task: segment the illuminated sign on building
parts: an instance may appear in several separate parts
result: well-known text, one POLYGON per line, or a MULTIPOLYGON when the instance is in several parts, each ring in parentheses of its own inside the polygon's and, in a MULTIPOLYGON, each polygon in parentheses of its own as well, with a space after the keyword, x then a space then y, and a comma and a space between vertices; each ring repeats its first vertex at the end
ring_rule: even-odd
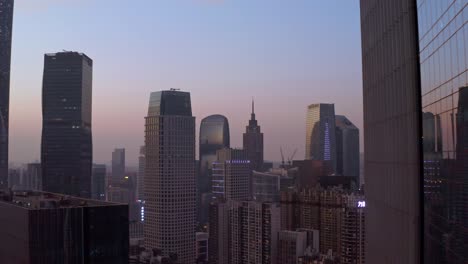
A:
POLYGON ((357 207, 360 208, 365 208, 366 206, 366 202, 364 201, 358 201, 358 203, 357 207))

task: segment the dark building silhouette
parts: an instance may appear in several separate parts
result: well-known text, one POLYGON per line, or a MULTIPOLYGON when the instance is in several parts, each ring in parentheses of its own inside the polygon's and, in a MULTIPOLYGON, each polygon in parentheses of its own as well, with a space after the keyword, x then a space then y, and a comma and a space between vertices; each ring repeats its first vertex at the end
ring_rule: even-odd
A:
POLYGON ((355 177, 359 188, 360 162, 359 139, 359 130, 347 117, 340 115, 335 116, 336 138, 336 149, 337 165, 336 174, 346 176, 351 176, 355 177))
POLYGON ((118 179, 122 180, 125 175, 125 149, 123 148, 116 148, 112 153, 112 178, 114 179, 118 179))
POLYGON ((217 160, 216 152, 221 149, 230 147, 230 141, 229 124, 227 118, 221 115, 212 115, 203 119, 200 124, 199 145, 199 156, 200 162, 197 182, 198 198, 198 211, 197 211, 199 223, 207 223, 208 219, 208 210, 211 190, 212 182, 212 171, 211 171, 213 163, 217 160))
POLYGON ((468 30, 467 1, 361 0, 361 18, 364 100, 366 202, 367 207, 366 226, 366 263, 379 263, 467 263, 468 255, 466 250, 468 237, 467 230, 467 176, 466 143, 468 136, 466 132, 466 111, 463 87, 467 86, 467 34, 468 30))
POLYGON ((105 164, 93 164, 92 177, 92 198, 96 200, 106 200, 106 179, 107 169, 105 164))
POLYGON ((263 134, 259 125, 255 117, 254 107, 254 103, 252 100, 252 108, 251 119, 249 120, 249 124, 246 128, 246 132, 243 135, 243 149, 247 151, 248 158, 251 162, 251 166, 253 170, 262 171, 263 169, 264 155, 263 138, 263 134))
POLYGON ((55 54, 45 54, 42 101, 42 108, 43 120, 41 154, 43 185, 43 190, 49 192, 60 193, 83 197, 91 197, 92 156, 92 133, 91 129, 92 117, 92 60, 83 53, 73 52, 60 52, 55 54))
POLYGON ((0 0, 0 189, 8 187, 8 154, 9 124, 9 97, 10 75, 11 49, 13 12, 14 0, 0 0))
POLYGON ((148 114, 146 118, 145 130, 146 161, 144 182, 145 212, 144 226, 145 244, 146 249, 159 249, 164 254, 177 254, 179 263, 190 264, 195 263, 196 188, 195 169, 195 119, 192 115, 190 93, 171 90, 151 93, 148 114))
POLYGON ((91 200, 57 194, 41 192, 0 192, 0 238, 0 263, 71 263, 75 264, 82 263, 111 263, 124 264, 128 263, 129 242, 128 219, 128 205, 91 200))

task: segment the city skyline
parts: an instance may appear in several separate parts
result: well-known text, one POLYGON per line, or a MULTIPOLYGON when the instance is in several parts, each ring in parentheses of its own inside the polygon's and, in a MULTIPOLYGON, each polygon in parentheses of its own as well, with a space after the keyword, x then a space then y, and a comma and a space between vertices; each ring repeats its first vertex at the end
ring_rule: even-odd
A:
POLYGON ((285 7, 277 1, 266 3, 195 1, 185 3, 160 1, 156 3, 144 0, 137 8, 125 3, 111 7, 112 11, 105 9, 111 1, 79 1, 48 1, 49 5, 39 9, 37 4, 19 0, 16 4, 13 38, 11 101, 11 140, 10 161, 17 164, 39 160, 41 122, 40 111, 41 59, 44 53, 71 50, 87 53, 95 61, 93 91, 93 124, 94 162, 110 164, 110 154, 115 147, 126 148, 128 166, 137 165, 139 146, 143 145, 145 106, 150 92, 175 87, 191 93, 197 129, 203 118, 212 114, 223 114, 231 122, 232 147, 241 147, 245 124, 250 116, 250 102, 253 95, 256 102, 256 114, 265 136, 265 160, 280 161, 280 144, 288 154, 298 147, 297 157, 303 156, 305 131, 306 106, 313 103, 324 102, 336 103, 336 114, 345 114, 362 130, 360 49, 358 3, 339 3, 344 7, 337 9, 338 18, 330 18, 325 15, 338 1, 325 4, 300 1, 285 7), (129 28, 126 41, 119 42, 121 27, 142 27, 133 34, 129 28), (176 22, 172 17, 180 14, 189 19, 188 23, 176 22), (245 24, 232 24, 242 12, 246 17, 245 24), (101 12, 110 23, 93 18, 101 12), (319 24, 328 22, 333 29, 325 31, 319 24), (75 27, 76 35, 65 30, 69 25, 75 27), (33 20, 41 20, 41 30, 35 27, 33 20), (293 139, 285 144, 279 142, 284 136, 293 139), (221 33, 215 22, 226 28, 227 32, 221 33), (24 44, 32 39, 36 42, 34 47, 24 44), (284 23, 278 17, 283 15, 289 19, 284 23), (283 107, 274 107, 288 104, 288 111, 282 111, 283 107), (157 18, 153 18, 147 11, 152 10, 157 18), (135 11, 142 12, 141 18, 135 16, 135 11), (191 27, 199 33, 187 33, 191 27), (220 95, 215 92, 220 89, 227 91, 220 95), (316 16, 311 16, 305 9, 313 11, 316 16), (170 53, 166 52, 170 46, 175 46, 170 53), (89 20, 82 25, 77 20, 89 20), (272 23, 271 29, 264 23, 272 23), (61 32, 60 36, 55 36, 55 32, 61 32), (122 25, 121 20, 128 24, 122 25))

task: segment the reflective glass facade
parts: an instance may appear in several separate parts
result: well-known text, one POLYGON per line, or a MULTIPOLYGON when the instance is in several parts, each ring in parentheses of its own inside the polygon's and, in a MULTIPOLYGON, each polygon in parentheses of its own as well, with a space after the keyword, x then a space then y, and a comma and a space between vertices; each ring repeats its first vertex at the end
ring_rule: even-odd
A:
POLYGON ((418 0, 418 18, 422 105, 424 178, 424 263, 468 263, 468 258, 468 190, 468 23, 468 2, 464 0, 418 0))
POLYGON ((54 54, 46 54, 44 64, 42 103, 43 120, 41 154, 43 185, 44 191, 66 194, 83 197, 91 197, 92 153, 91 109, 92 81, 92 60, 84 54, 75 52, 61 52, 54 54))
POLYGON ((8 187, 7 180, 8 182, 8 155, 9 121, 9 97, 10 75, 11 47, 12 28, 13 8, 14 0, 0 0, 0 189, 8 187))

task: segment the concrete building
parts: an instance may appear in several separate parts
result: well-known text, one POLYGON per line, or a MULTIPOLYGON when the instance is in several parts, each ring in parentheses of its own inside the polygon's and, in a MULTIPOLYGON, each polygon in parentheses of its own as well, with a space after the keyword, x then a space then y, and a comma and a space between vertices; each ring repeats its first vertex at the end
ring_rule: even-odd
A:
POLYGON ((359 174, 360 176, 360 165, 359 134, 359 130, 347 117, 340 115, 335 116, 336 133, 336 144, 337 166, 336 175, 350 176, 355 177, 358 187, 360 187, 359 174))
POLYGON ((309 105, 307 110, 306 131, 306 149, 305 160, 316 160, 330 162, 332 170, 336 172, 336 147, 335 124, 335 115, 334 104, 325 104, 322 103, 318 104, 313 104, 309 105))
POLYGON ((208 263, 208 250, 209 252, 208 245, 208 240, 209 236, 208 233, 204 232, 197 232, 196 235, 196 258, 197 264, 201 264, 208 263))
POLYGON ((9 138, 9 114, 10 74, 11 52, 13 17, 14 0, 0 0, 0 77, 0 189, 8 188, 8 161, 9 144, 8 146, 9 138))
POLYGON ((144 185, 145 207, 145 248, 150 249, 159 249, 164 254, 177 254, 179 262, 186 264, 195 263, 196 188, 195 169, 195 119, 192 115, 190 93, 172 90, 151 93, 148 112, 145 125, 145 136, 146 158, 144 185))
POLYGON ((21 191, 17 192, 6 192, 0 193, 0 251, 0 263, 117 263, 124 264, 128 263, 129 238, 128 229, 128 209, 127 205, 85 199, 43 192, 21 191))
POLYGON ((42 100, 42 111, 43 117, 41 151, 42 177, 43 190, 48 192, 59 193, 88 198, 91 196, 92 156, 93 152, 92 137, 92 95, 93 61, 83 53, 73 52, 60 52, 53 54, 46 54, 44 58, 44 66, 42 100))
POLYGON ((251 162, 251 170, 263 171, 264 153, 264 145, 263 143, 264 139, 263 134, 261 131, 261 127, 259 126, 255 116, 254 102, 252 100, 252 109, 251 118, 247 127, 246 126, 246 131, 243 135, 243 148, 247 153, 248 160, 252 161, 251 162))
POLYGON ((298 264, 298 258, 303 255, 308 245, 307 242, 307 233, 305 232, 295 231, 283 230, 278 233, 278 248, 277 263, 286 264, 298 264))
POLYGON ((341 252, 340 257, 343 264, 365 264, 365 208, 366 204, 364 196, 351 194, 352 195, 344 195, 343 198, 344 209, 342 210, 341 225, 341 252))
POLYGON ((116 148, 112 153, 112 178, 117 179, 122 179, 125 175, 125 168, 126 170, 125 162, 125 149, 123 148, 116 148))
POLYGON ((280 202, 280 195, 281 191, 286 191, 290 188, 293 188, 295 185, 295 179, 288 176, 288 171, 284 169, 272 169, 268 172, 264 172, 252 171, 252 196, 253 200, 261 202, 280 202))
POLYGON ((105 201, 106 199, 106 182, 107 168, 105 164, 93 164, 92 179, 92 199, 105 201))
POLYGON ((248 154, 245 150, 225 148, 217 151, 217 160, 213 163, 212 170, 212 192, 215 197, 222 198, 228 200, 232 199, 237 200, 247 200, 251 198, 251 174, 252 174, 250 161, 248 158, 248 154))

